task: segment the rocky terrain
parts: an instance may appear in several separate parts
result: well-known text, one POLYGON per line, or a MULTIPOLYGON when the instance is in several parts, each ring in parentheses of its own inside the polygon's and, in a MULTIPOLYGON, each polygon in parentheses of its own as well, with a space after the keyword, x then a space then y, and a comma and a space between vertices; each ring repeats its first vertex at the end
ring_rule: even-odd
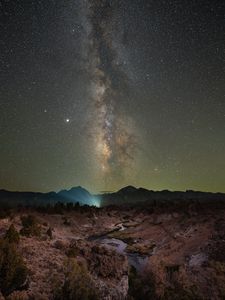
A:
POLYGON ((13 209, 0 220, 0 235, 3 240, 11 224, 20 233, 17 251, 21 256, 27 269, 26 280, 21 285, 6 291, 0 282, 3 299, 117 299, 225 299, 225 210, 223 205, 219 206, 202 207, 190 205, 181 209, 169 209, 165 207, 148 207, 144 208, 130 207, 107 207, 99 209, 88 207, 69 207, 50 211, 27 208, 13 209))

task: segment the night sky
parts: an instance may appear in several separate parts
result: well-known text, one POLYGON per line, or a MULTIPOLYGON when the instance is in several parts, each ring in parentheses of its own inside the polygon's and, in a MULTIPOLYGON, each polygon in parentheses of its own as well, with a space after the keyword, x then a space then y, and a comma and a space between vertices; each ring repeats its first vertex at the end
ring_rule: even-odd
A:
POLYGON ((127 184, 158 190, 167 189, 176 190, 188 189, 225 192, 225 1, 191 0, 101 0, 38 0, 32 1, 0 0, 0 188, 11 190, 56 191, 78 185, 84 186, 92 192, 118 189, 127 184))

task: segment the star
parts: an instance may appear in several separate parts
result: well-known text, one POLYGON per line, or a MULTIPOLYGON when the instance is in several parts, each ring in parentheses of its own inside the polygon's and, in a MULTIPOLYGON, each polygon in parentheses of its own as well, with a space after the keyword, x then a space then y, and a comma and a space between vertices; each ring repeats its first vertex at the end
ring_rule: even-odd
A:
POLYGON ((1 11, 4 17, 0 21, 0 67, 2 71, 0 77, 0 156, 1 160, 0 179, 0 188, 49 191, 80 184, 96 192, 103 189, 115 190, 124 185, 130 184, 142 186, 152 189, 180 189, 191 188, 201 190, 225 191, 225 170, 223 161, 225 145, 224 133, 225 127, 225 87, 224 83, 225 57, 223 38, 225 29, 224 17, 225 13, 224 1, 201 1, 201 5, 192 5, 187 1, 105 1, 93 0, 65 1, 65 6, 58 5, 56 1, 33 0, 30 6, 23 1, 0 1, 1 11), (29 176, 22 175, 29 171, 29 176), (59 140, 61 145, 55 147, 59 140))

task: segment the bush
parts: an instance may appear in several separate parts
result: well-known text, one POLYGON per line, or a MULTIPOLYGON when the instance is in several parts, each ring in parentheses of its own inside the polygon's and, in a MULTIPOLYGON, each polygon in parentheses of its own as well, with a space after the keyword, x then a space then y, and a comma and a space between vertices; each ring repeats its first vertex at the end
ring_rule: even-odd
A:
POLYGON ((16 230, 13 224, 11 224, 9 228, 6 232, 5 236, 4 237, 5 240, 8 240, 9 243, 13 243, 18 244, 20 239, 19 233, 16 230))
POLYGON ((65 276, 65 281, 60 291, 58 291, 54 298, 56 300, 98 300, 99 298, 96 291, 91 278, 85 266, 77 263, 78 262, 74 259, 69 259, 67 265, 67 270, 65 276))
POLYGON ((79 255, 80 251, 79 248, 75 247, 71 247, 66 251, 66 255, 71 258, 74 258, 79 255))
POLYGON ((178 284, 173 288, 166 288, 164 292, 164 297, 163 295, 162 300, 203 300, 203 298, 199 295, 197 290, 195 286, 190 287, 189 289, 183 287, 178 284))
POLYGON ((41 234, 41 230, 40 226, 37 221, 35 217, 31 215, 27 215, 29 216, 25 216, 21 217, 21 220, 23 227, 20 231, 21 235, 28 236, 26 237, 36 236, 40 236, 41 234))
POLYGON ((63 217, 62 220, 63 218, 63 224, 66 226, 70 226, 71 224, 71 222, 69 221, 67 217, 63 217))
POLYGON ((11 212, 10 208, 5 207, 1 207, 0 210, 0 219, 8 218, 11 217, 11 212))
POLYGON ((130 271, 129 272, 129 289, 128 293, 131 298, 131 299, 138 300, 144 300, 142 299, 150 300, 157 299, 157 297, 155 291, 155 285, 153 275, 150 273, 144 275, 138 274, 138 273, 134 267, 131 267, 130 271))
POLYGON ((16 247, 17 247, 16 243, 12 243, 7 239, 4 239, 0 240, 0 289, 3 295, 6 296, 8 295, 15 290, 21 288, 24 284, 26 280, 27 276, 27 269, 25 265, 21 255, 17 253, 16 247))
POLYGON ((52 229, 53 228, 49 227, 46 233, 49 237, 51 239, 53 239, 53 236, 52 229))
MULTIPOLYGON (((7 300, 31 300, 31 296, 30 298, 27 294, 27 292, 23 291, 14 291, 14 292, 10 294, 7 298, 7 300)), ((2 300, 1 297, 0 300, 2 300)))

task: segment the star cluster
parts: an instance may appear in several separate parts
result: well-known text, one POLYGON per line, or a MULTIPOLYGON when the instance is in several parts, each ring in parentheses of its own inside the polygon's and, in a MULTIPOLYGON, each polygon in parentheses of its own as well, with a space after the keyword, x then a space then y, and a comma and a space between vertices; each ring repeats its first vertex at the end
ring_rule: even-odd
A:
POLYGON ((113 190, 128 184, 155 189, 183 190, 188 189, 225 191, 225 45, 225 2, 204 0, 197 1, 179 0, 170 1, 124 0, 90 0, 12 1, 0 0, 0 164, 0 188, 15 190, 35 190, 46 191, 82 185, 94 192, 107 189, 113 190))

